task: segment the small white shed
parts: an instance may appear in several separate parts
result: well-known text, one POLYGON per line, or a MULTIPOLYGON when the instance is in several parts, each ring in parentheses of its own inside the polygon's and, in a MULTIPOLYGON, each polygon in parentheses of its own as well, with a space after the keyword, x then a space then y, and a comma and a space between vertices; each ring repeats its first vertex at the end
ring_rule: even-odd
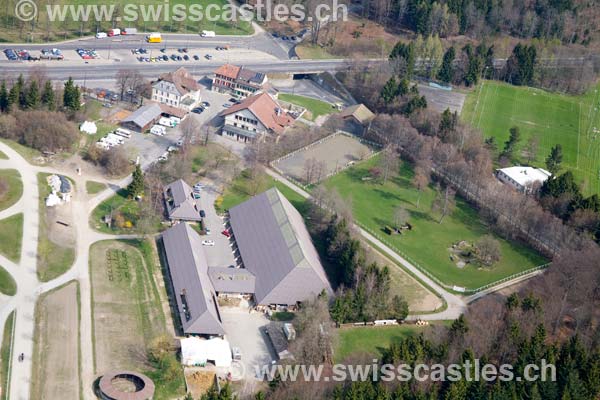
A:
POLYGON ((186 366, 202 365, 208 362, 212 363, 217 367, 230 367, 232 362, 232 355, 230 345, 228 341, 220 338, 207 339, 201 339, 197 337, 188 337, 180 340, 182 357, 181 355, 182 364, 186 366))
POLYGON ((91 121, 86 121, 82 123, 80 127, 80 131, 92 135, 97 133, 97 127, 95 123, 91 121))

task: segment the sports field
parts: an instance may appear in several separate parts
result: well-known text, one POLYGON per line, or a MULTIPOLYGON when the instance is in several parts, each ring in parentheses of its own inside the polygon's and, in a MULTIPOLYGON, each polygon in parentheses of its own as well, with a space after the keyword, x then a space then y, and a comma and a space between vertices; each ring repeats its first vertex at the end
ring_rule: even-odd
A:
POLYGON ((130 3, 137 6, 125 9, 124 2, 117 0, 104 0, 99 2, 95 0, 36 0, 37 16, 33 23, 24 23, 15 17, 15 10, 20 0, 5 0, 0 7, 0 42, 34 42, 57 41, 94 34, 98 31, 105 31, 113 27, 122 28, 136 28, 141 32, 163 32, 196 33, 205 30, 211 30, 223 35, 247 35, 253 33, 253 27, 249 21, 225 21, 232 19, 224 6, 228 5, 228 0, 138 0, 130 3), (51 8, 49 12, 54 13, 54 17, 50 19, 47 7, 49 5, 95 6, 95 8, 77 10, 66 14, 67 16, 62 23, 60 16, 63 10, 51 8), (221 8, 210 11, 211 21, 206 16, 206 7, 213 4, 221 8), (119 21, 114 27, 113 20, 119 21), (195 8, 189 9, 193 3, 195 8), (224 14, 219 10, 225 10, 224 14))
POLYGON ((515 154, 524 162, 528 160, 522 152, 531 136, 538 135, 539 145, 533 164, 545 168, 545 159, 553 145, 561 144, 563 149, 563 169, 570 168, 582 184, 586 194, 600 193, 600 117, 599 108, 600 93, 597 86, 582 96, 570 96, 547 92, 539 89, 520 87, 493 81, 485 81, 468 95, 461 116, 464 121, 482 130, 485 137, 494 136, 497 141, 499 150, 508 138, 510 126, 519 126, 522 135, 522 139, 515 154))

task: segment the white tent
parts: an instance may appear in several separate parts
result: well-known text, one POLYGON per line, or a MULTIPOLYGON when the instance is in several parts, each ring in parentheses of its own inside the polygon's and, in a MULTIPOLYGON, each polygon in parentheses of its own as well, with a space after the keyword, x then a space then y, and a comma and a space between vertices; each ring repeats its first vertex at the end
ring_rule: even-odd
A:
POLYGON ((52 193, 46 198, 45 203, 47 207, 53 207, 62 203, 62 200, 54 193, 52 193))
POLYGON ((97 127, 95 123, 90 121, 85 121, 85 122, 81 124, 80 129, 81 132, 84 132, 91 135, 97 133, 97 127))
POLYGON ((205 364, 207 362, 213 363, 218 367, 230 367, 232 360, 231 349, 228 341, 220 338, 215 338, 207 340, 201 339, 197 337, 189 337, 189 338, 180 339, 182 356, 182 364, 189 366, 205 364))

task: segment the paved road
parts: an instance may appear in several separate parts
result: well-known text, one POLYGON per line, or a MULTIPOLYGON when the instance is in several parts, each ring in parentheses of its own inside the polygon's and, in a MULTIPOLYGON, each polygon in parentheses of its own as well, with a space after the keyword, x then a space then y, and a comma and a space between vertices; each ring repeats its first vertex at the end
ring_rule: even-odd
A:
MULTIPOLYGON (((58 61, 42 63, 0 61, 0 68, 5 76, 16 76, 22 73, 26 75, 34 68, 44 65, 46 75, 52 80, 65 80, 70 77, 77 79, 93 78, 98 80, 114 78, 119 70, 131 68, 140 72, 143 76, 155 78, 158 74, 170 72, 179 67, 184 66, 197 75, 210 74, 223 63, 218 61, 180 62, 146 63, 125 63, 115 62, 99 64, 69 63, 62 63, 58 61)), ((243 63, 245 67, 268 73, 316 73, 326 71, 333 71, 347 69, 349 60, 282 60, 278 61, 268 60, 249 60, 243 63)), ((362 62, 367 65, 380 62, 379 60, 363 60, 362 62)))

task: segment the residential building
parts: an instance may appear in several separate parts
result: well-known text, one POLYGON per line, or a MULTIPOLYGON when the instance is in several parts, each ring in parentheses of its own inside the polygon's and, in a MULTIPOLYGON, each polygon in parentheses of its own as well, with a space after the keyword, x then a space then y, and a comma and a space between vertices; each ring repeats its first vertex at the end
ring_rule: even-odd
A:
POLYGON ((514 166, 512 167, 497 169, 496 174, 497 178, 502 182, 511 186, 520 192, 525 193, 531 193, 541 186, 545 181, 551 177, 551 173, 543 169, 524 166, 514 166))
POLYGON ((278 141, 280 137, 288 127, 292 125, 295 121, 292 115, 282 108, 272 96, 264 92, 247 98, 243 101, 223 111, 220 115, 224 117, 224 124, 222 129, 223 135, 239 141, 245 142, 258 140, 259 141, 271 140, 278 141))
POLYGON ((160 103, 190 111, 200 102, 200 86, 191 74, 184 68, 182 67, 173 72, 161 75, 157 81, 152 84, 152 100, 160 103))
POLYGON ((175 221, 199 221, 202 219, 200 215, 200 209, 196 200, 192 188, 183 180, 179 179, 165 187, 163 192, 167 214, 170 220, 175 221))
POLYGON ((229 94, 238 99, 243 99, 262 90, 267 81, 267 77, 265 74, 253 71, 242 66, 237 66, 229 64, 225 64, 217 69, 214 77, 212 81, 212 90, 221 93, 229 94))
POLYGON ((162 111, 159 105, 155 103, 151 103, 141 107, 137 110, 129 115, 120 122, 122 127, 138 132, 144 132, 151 128, 162 115, 162 111))

